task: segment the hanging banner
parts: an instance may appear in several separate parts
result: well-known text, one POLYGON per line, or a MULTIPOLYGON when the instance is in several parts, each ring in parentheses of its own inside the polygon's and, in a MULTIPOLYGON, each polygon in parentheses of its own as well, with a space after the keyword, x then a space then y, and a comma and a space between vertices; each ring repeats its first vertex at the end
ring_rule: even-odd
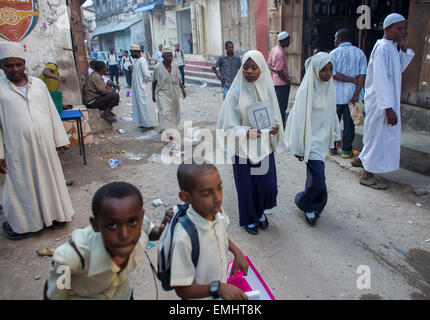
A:
POLYGON ((0 0, 0 37, 10 41, 18 42, 22 40, 33 30, 37 23, 39 15, 37 0, 0 0))

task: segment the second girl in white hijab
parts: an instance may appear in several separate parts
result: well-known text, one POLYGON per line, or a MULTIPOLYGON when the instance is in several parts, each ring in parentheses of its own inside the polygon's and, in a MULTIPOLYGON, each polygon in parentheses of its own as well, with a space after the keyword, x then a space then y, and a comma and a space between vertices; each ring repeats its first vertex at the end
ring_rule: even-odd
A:
POLYGON ((336 106, 334 86, 332 77, 333 71, 333 64, 328 53, 318 53, 310 60, 303 80, 297 92, 294 105, 289 115, 285 131, 285 139, 288 151, 293 154, 301 161, 305 161, 307 165, 307 177, 305 190, 295 196, 295 204, 305 213, 307 221, 312 225, 316 225, 317 219, 327 204, 327 189, 325 181, 325 166, 324 162, 330 148, 341 148, 341 143, 339 125, 339 121, 336 114, 336 106))

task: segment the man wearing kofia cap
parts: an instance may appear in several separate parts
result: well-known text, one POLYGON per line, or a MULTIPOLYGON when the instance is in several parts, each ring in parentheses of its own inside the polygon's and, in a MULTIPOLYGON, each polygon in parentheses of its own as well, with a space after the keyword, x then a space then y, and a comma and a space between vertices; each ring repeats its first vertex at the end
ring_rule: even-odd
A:
POLYGON ((376 42, 370 57, 365 87, 365 94, 366 116, 364 126, 363 150, 358 159, 353 161, 353 166, 363 166, 364 172, 360 180, 361 184, 377 189, 384 189, 388 187, 373 175, 377 173, 386 173, 399 169, 400 159, 401 120, 400 101, 402 74, 408 66, 415 54, 412 50, 407 48, 407 28, 405 19, 401 14, 394 13, 387 16, 383 23, 384 37, 376 42))
POLYGON ((40 79, 26 75, 25 70, 26 59, 24 49, 21 44, 12 42, 0 42, 0 66, 6 76, 0 77, 0 172, 6 175, 3 196, 3 208, 6 219, 2 226, 6 237, 11 240, 21 240, 30 232, 36 232, 46 227, 59 228, 64 226, 66 222, 71 221, 74 212, 65 181, 60 161, 57 153, 61 155, 69 143, 69 139, 45 83, 40 79))
POLYGON ((278 36, 279 44, 272 49, 268 60, 268 64, 274 84, 278 100, 283 123, 284 127, 285 127, 286 120, 285 113, 288 107, 289 96, 290 90, 290 79, 285 51, 284 50, 289 47, 291 40, 289 33, 283 30, 278 36))

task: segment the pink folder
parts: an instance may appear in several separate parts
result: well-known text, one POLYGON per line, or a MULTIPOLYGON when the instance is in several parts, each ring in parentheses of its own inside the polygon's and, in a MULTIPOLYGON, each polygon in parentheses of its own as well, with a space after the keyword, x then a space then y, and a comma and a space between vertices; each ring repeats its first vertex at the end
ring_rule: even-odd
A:
POLYGON ((245 257, 248 262, 249 266, 248 271, 248 275, 244 276, 243 272, 239 270, 237 271, 235 276, 232 276, 233 260, 228 265, 228 273, 229 277, 227 283, 234 285, 240 289, 245 292, 255 291, 259 291, 260 296, 260 300, 276 300, 259 273, 250 260, 246 255, 245 257))

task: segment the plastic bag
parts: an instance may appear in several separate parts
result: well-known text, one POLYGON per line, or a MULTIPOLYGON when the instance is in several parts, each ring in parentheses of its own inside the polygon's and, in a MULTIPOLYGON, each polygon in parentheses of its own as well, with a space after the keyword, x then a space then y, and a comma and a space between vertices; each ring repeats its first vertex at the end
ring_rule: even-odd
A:
POLYGON ((356 126, 361 126, 364 122, 364 103, 363 101, 359 101, 354 103, 352 102, 351 101, 348 105, 350 110, 351 117, 353 121, 356 126))

